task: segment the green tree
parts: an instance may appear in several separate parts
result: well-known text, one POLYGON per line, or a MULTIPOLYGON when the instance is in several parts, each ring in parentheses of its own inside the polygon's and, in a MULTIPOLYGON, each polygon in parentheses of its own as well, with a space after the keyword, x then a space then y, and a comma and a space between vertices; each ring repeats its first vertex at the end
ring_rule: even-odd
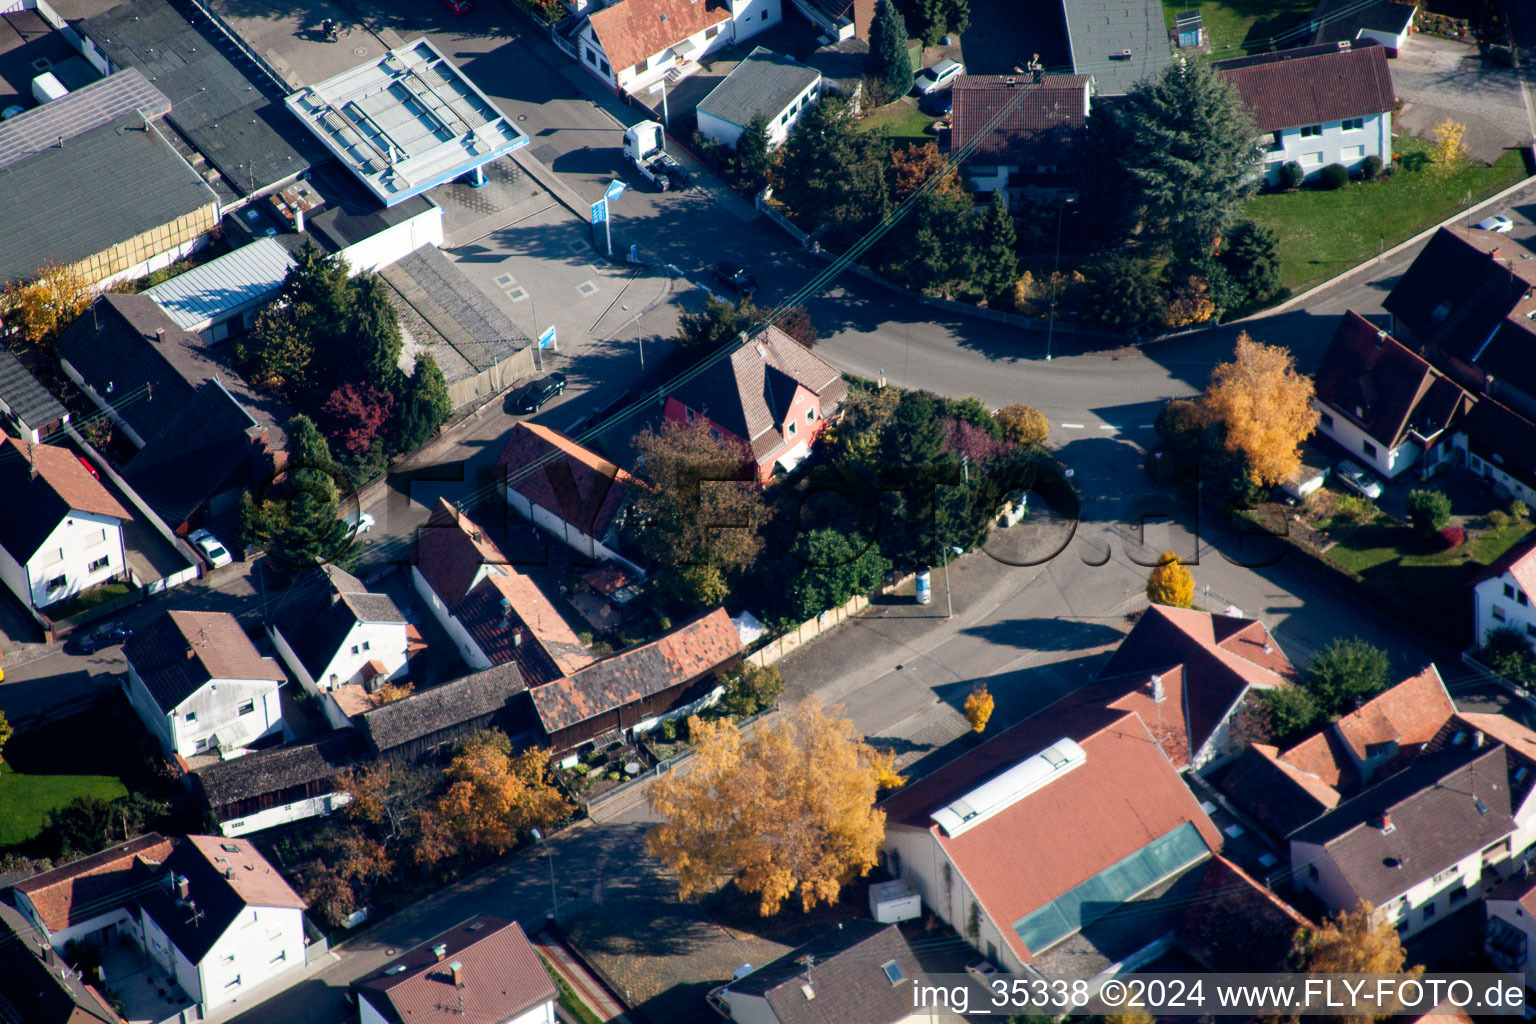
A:
POLYGON ((988 210, 980 218, 980 242, 974 281, 979 286, 991 305, 997 306, 1010 295, 1021 274, 1016 251, 1017 238, 1013 219, 1001 190, 995 190, 988 210))
POLYGON ((393 393, 398 391, 402 376, 398 365, 403 343, 396 310, 389 297, 388 289, 380 276, 371 273, 360 276, 352 282, 353 299, 351 304, 349 328, 351 347, 362 374, 362 381, 382 391, 393 393))
POLYGON ((405 387, 405 396, 396 425, 393 449, 397 454, 414 451, 424 445, 451 415, 452 401, 445 378, 431 354, 417 355, 414 369, 405 387))
POLYGON ((307 390, 311 384, 310 367, 314 359, 315 347, 309 323, 318 317, 310 306, 275 303, 259 311, 250 332, 236 341, 234 352, 236 362, 253 384, 270 389, 292 399, 307 390))
POLYGON ((1158 78, 1135 86, 1115 114, 1127 128, 1120 163, 1135 185, 1143 227, 1154 237, 1171 243, 1175 251, 1191 258, 1209 254, 1235 217, 1241 204, 1257 187, 1255 168, 1260 156, 1256 126, 1233 86, 1219 77, 1208 62, 1176 60, 1158 78))
POLYGON ((781 148, 772 175, 777 197, 788 206, 803 228, 809 231, 831 223, 857 233, 883 219, 890 208, 885 173, 889 160, 889 140, 881 133, 861 130, 850 102, 841 96, 825 94, 804 114, 781 148))
POLYGON ((1450 524, 1452 507, 1451 499, 1443 490, 1427 488, 1410 490, 1406 505, 1406 509, 1409 520, 1419 532, 1425 535, 1433 535, 1450 524))
POLYGON ((1037 408, 1026 404, 1016 403, 999 409, 995 419, 1002 432, 1003 437, 1018 444, 1031 445, 1042 445, 1049 437, 1049 421, 1037 408))
POLYGON ((1390 662, 1385 652, 1360 638, 1336 638, 1317 654, 1304 675, 1305 685, 1317 702, 1319 714, 1331 721, 1353 710, 1359 702, 1367 700, 1386 688, 1390 670, 1390 662))
POLYGON ((919 195, 904 217, 884 240, 880 265, 888 278, 908 288, 926 293, 946 295, 956 287, 972 279, 978 268, 977 231, 971 216, 972 200, 968 197, 935 189, 919 195))
POLYGON ((675 341, 682 349, 706 352, 715 349, 733 340, 741 333, 752 327, 761 312, 746 298, 731 300, 711 296, 706 301, 704 308, 698 312, 682 312, 679 317, 679 333, 675 341))
POLYGON ((869 32, 869 74, 886 83, 893 96, 902 97, 913 88, 914 74, 907 47, 909 38, 906 22, 892 0, 879 0, 869 32))
POLYGON ((1310 731, 1319 719, 1318 703, 1310 691, 1299 687, 1287 686, 1270 688, 1259 691, 1268 719, 1268 732, 1274 743, 1284 745, 1310 731))
POLYGON ((957 36, 965 32, 969 26, 970 12, 969 0, 947 0, 943 7, 943 15, 945 23, 945 33, 957 36))
POLYGON ((879 586, 891 564, 874 544, 856 535, 850 536, 829 527, 805 533, 794 546, 793 553, 798 562, 788 589, 794 615, 800 621, 808 620, 824 611, 841 606, 856 596, 869 594, 879 586))
POLYGON ((1490 630, 1485 637, 1480 653, 1480 660, 1496 673, 1508 679, 1520 682, 1529 682, 1536 678, 1536 658, 1533 653, 1531 644, 1520 629, 1506 625, 1490 630))
POLYGON ((905 0, 903 13, 908 30, 915 36, 922 40, 925 46, 935 46, 946 32, 946 18, 950 5, 950 0, 905 0))
POLYGON ((752 715, 774 703, 782 695, 785 685, 778 667, 771 665, 764 667, 748 661, 729 672, 725 678, 725 691, 718 705, 720 709, 731 715, 742 716, 752 715))
POLYGON ((1107 330, 1136 335, 1147 333, 1162 323, 1165 315, 1165 301, 1160 274, 1150 260, 1118 255, 1100 260, 1090 271, 1090 299, 1087 309, 1087 319, 1091 323, 1107 330))
POLYGON ((1221 314, 1260 307, 1276 295, 1280 288, 1280 260, 1278 235, 1271 228, 1248 221, 1242 221, 1232 227, 1226 236, 1218 259, 1234 289, 1229 296, 1221 296, 1216 282, 1207 271, 1221 314), (1223 297, 1233 304, 1223 304, 1223 297))
POLYGON ((271 531, 269 553, 288 568, 303 568, 333 560, 345 550, 347 529, 338 517, 337 467, 325 438, 307 416, 295 415, 287 424, 289 463, 276 488, 285 513, 271 531))
POLYGON ((3 750, 5 746, 14 733, 14 729, 9 724, 3 711, 0 711, 0 756, 3 756, 3 750))
POLYGON ((166 802, 154 800, 142 793, 132 793, 110 801, 97 797, 81 797, 45 816, 45 832, 53 844, 56 859, 72 859, 99 851, 110 845, 127 840, 161 824, 170 814, 171 808, 166 802))
POLYGON ((735 148, 735 170, 739 184, 753 192, 760 191, 767 182, 767 177, 771 162, 769 125, 765 115, 760 112, 754 114, 737 140, 735 148))

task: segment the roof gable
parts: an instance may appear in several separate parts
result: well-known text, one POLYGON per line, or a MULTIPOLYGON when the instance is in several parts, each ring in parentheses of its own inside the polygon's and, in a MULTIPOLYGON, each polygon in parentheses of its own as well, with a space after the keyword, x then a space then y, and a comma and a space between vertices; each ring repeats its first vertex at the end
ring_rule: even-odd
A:
POLYGON ((609 60, 616 76, 642 60, 652 57, 713 25, 729 21, 731 17, 729 9, 715 5, 708 0, 623 0, 590 15, 590 25, 609 60))
POLYGON ((198 965, 248 906, 303 910, 306 904, 247 840, 210 836, 188 836, 167 859, 164 881, 139 897, 140 905, 191 963, 198 965), (172 878, 187 879, 187 898, 183 900, 173 886, 172 878))
POLYGON ((1215 63, 1218 74, 1236 88, 1261 133, 1383 113, 1393 110, 1396 99, 1384 48, 1378 45, 1341 45, 1337 48, 1305 47, 1215 63))
POLYGON ((493 568, 455 609, 455 614, 493 665, 508 661, 517 662, 526 683, 534 687, 585 668, 596 660, 532 579, 505 565, 493 568))
POLYGON ((1208 971, 1282 971, 1286 966, 1298 929, 1311 926, 1308 920, 1236 865, 1219 854, 1210 861, 1177 936, 1180 946, 1208 971))
POLYGON ((1497 579, 1506 573, 1510 574, 1521 589, 1531 598, 1536 599, 1536 534, 1533 534, 1512 547, 1477 575, 1474 585, 1490 579, 1497 579))
POLYGON ((361 716, 361 725, 375 751, 382 753, 465 722, 504 710, 515 696, 527 689, 516 664, 506 663, 415 693, 407 697, 364 712, 361 716))
POLYGON ((1459 227, 1441 227, 1418 254, 1384 301, 1384 308, 1393 316, 1398 328, 1411 331, 1415 341, 1445 347, 1469 362, 1500 321, 1524 301, 1525 294, 1536 284, 1536 263, 1530 251, 1513 239, 1489 232, 1459 227))
POLYGON ((1036 84, 1026 76, 991 76, 965 75, 957 79, 953 87, 952 148, 957 152, 967 147, 1010 102, 1018 101, 993 130, 980 139, 968 162, 1024 166, 1031 170, 1042 163, 1068 169, 1075 164, 1089 108, 1088 88, 1090 79, 1085 75, 1047 75, 1036 84))
POLYGON ((492 915, 478 915, 426 941, 353 983, 355 991, 393 1024, 457 1024, 465 1020, 489 1022, 509 1021, 557 996, 556 986, 518 924, 492 915))
POLYGON ((769 120, 776 118, 797 98, 820 79, 820 73, 790 57, 778 54, 764 47, 757 47, 740 63, 698 105, 696 109, 743 128, 759 113, 769 120))
POLYGON ((84 467, 71 449, 4 438, 0 447, 0 493, 5 494, 5 514, 0 516, 0 545, 24 566, 72 511, 109 516, 125 522, 132 516, 84 467))
POLYGON ((626 471, 554 430, 543 425, 520 421, 512 427, 497 463, 506 476, 507 483, 514 491, 590 536, 601 539, 614 524, 633 479, 626 471))
POLYGON ((161 711, 168 714, 204 685, 217 679, 283 682, 286 678, 275 660, 261 656, 233 616, 227 613, 169 610, 129 638, 124 647, 124 655, 161 711))
POLYGON ((17 883, 14 888, 27 896, 38 916, 49 932, 57 932, 129 902, 133 897, 134 887, 144 881, 147 867, 164 862, 173 850, 173 841, 157 833, 149 833, 109 847, 97 853, 66 863, 17 883))
POLYGON ((920 965, 895 924, 884 925, 865 919, 855 919, 817 937, 726 986, 729 993, 763 997, 780 1024, 898 1024, 907 1020, 913 1011, 913 988, 922 978, 920 965), (884 968, 893 961, 902 979, 893 983, 884 968))
POLYGON ((26 920, 13 908, 0 903, 0 1012, 7 1020, 23 1021, 27 1024, 86 1024, 91 1020, 104 1024, 120 1024, 121 1019, 95 988, 84 983, 76 972, 43 940, 26 920))

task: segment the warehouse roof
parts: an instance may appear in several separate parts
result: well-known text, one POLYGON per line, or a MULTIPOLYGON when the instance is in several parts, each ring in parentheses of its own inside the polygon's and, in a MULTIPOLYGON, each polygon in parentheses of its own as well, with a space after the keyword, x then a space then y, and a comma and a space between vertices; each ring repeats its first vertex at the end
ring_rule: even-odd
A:
POLYGON ((170 101, 137 70, 128 69, 83 87, 51 102, 34 107, 0 123, 0 168, 59 144, 61 139, 69 139, 128 114, 137 114, 150 119, 162 118, 170 109, 170 101))
POLYGON ((287 97, 288 109, 387 206, 451 180, 529 143, 528 136, 504 115, 458 68, 424 37, 287 97))
POLYGON ((297 264, 283 245, 274 238, 262 238, 144 291, 182 330, 199 331, 212 321, 225 319, 263 303, 279 290, 289 270, 297 264))
POLYGON ((763 47, 758 47, 697 105, 696 109, 744 129, 757 113, 770 120, 775 118, 808 88, 820 80, 820 73, 814 69, 763 47))
POLYGON ((217 202, 215 194, 160 133, 159 128, 130 113, 0 169, 0 259, 0 281, 30 278, 47 260, 71 265, 217 202))

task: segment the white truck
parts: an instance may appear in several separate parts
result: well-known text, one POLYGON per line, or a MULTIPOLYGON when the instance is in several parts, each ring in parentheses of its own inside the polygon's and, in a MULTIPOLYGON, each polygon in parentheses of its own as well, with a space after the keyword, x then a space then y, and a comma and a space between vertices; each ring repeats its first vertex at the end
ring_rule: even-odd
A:
POLYGON ((661 191, 686 188, 689 182, 689 173, 675 159, 664 151, 664 132, 661 124, 654 121, 642 121, 626 130, 624 137, 624 155, 647 181, 651 182, 661 191))

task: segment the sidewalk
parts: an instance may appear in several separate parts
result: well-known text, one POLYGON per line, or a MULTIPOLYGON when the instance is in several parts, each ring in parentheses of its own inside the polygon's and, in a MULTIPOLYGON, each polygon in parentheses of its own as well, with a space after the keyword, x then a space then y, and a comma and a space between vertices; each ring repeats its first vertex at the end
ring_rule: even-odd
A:
POLYGON ((531 937, 530 941, 537 951, 543 955, 549 966, 569 984, 579 999, 603 1021, 615 1024, 635 1024, 623 1008, 609 993, 605 985, 576 960, 564 942, 546 930, 531 937))

